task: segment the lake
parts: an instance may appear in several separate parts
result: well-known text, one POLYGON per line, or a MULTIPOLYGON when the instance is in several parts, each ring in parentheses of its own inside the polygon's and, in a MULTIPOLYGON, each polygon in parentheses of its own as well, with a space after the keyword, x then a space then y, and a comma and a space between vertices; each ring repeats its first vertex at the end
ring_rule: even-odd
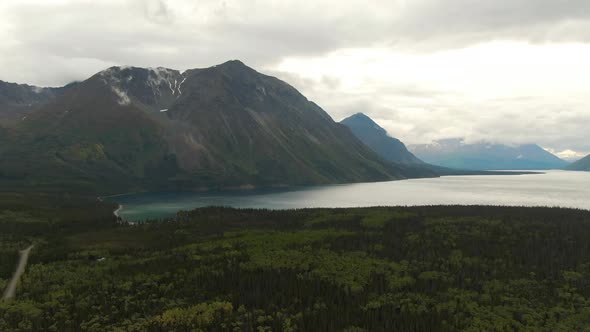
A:
POLYGON ((342 207, 395 206, 456 204, 467 205, 547 206, 590 209, 590 172, 549 171, 544 174, 485 176, 450 176, 438 178, 405 180, 399 181, 308 187, 285 190, 270 189, 264 190, 217 192, 144 193, 113 196, 107 198, 124 206, 118 213, 122 218, 129 221, 136 221, 151 218, 173 217, 177 211, 209 206, 224 206, 240 208, 258 208, 281 209, 327 207, 331 208, 342 207))

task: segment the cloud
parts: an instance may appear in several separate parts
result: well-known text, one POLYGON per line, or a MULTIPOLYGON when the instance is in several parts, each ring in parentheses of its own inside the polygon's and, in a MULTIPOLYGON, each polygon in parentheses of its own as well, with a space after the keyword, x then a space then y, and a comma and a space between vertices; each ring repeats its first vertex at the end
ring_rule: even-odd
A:
MULTIPOLYGON (((463 47, 487 41, 508 39, 532 42, 587 42, 590 37, 590 3, 584 0, 514 0, 477 2, 472 0, 426 0, 348 1, 344 4, 334 0, 307 2, 285 0, 280 2, 268 0, 238 1, 192 0, 138 0, 116 1, 63 0, 59 1, 5 0, 0 5, 0 35, 3 40, 2 57, 15 58, 28 54, 35 59, 20 67, 20 73, 10 67, 3 61, 0 65, 6 79, 64 83, 58 78, 40 77, 35 67, 35 60, 40 62, 49 55, 68 61, 74 59, 95 59, 94 63, 131 63, 137 65, 165 65, 182 69, 215 64, 236 57, 256 66, 267 66, 290 56, 316 56, 344 48, 363 48, 384 47, 413 52, 425 52, 463 47)), ((90 66, 81 68, 90 74, 97 68, 90 66)))
POLYGON ((141 3, 143 7, 144 12, 147 19, 155 23, 160 24, 169 24, 173 21, 174 17, 168 6, 166 1, 161 0, 146 0, 141 3))
POLYGON ((565 160, 567 161, 574 162, 581 159, 590 154, 590 152, 584 152, 576 151, 569 149, 567 149, 562 151, 558 151, 554 149, 548 148, 547 151, 554 154, 560 158, 565 160))
POLYGON ((338 120, 359 111, 366 113, 387 129, 390 134, 408 143, 427 143, 433 140, 454 137, 463 137, 470 141, 486 140, 503 143, 536 143, 559 150, 572 149, 588 151, 590 147, 590 134, 586 125, 590 119, 590 69, 585 64, 590 55, 590 44, 551 44, 535 45, 512 42, 494 42, 461 49, 417 55, 384 49, 357 49, 338 51, 318 57, 292 57, 286 59, 274 68, 280 77, 300 77, 292 80, 297 88, 320 104, 338 120), (326 85, 322 77, 339 75, 338 87, 326 85), (288 72, 290 76, 281 76, 280 72, 288 72))
POLYGON ((398 32, 400 42, 414 45, 421 42, 424 47, 449 47, 450 45, 465 46, 475 42, 503 39, 507 39, 538 43, 547 42, 587 42, 590 38, 583 28, 589 27, 590 11, 590 3, 583 0, 516 0, 494 1, 452 0, 441 1, 431 0, 417 0, 406 6, 404 13, 393 25, 393 29, 398 32))

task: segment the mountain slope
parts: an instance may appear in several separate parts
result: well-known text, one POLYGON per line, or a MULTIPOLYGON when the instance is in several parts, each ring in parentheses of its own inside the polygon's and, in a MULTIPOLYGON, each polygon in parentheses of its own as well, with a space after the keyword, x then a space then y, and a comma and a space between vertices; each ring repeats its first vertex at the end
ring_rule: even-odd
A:
POLYGON ((132 186, 147 178, 160 179, 159 167, 167 155, 167 143, 162 137, 164 132, 160 125, 146 113, 134 105, 121 103, 119 97, 110 86, 101 82, 95 75, 28 116, 25 120, 21 121, 11 134, 13 145, 5 149, 0 148, 0 152, 3 162, 0 172, 11 183, 21 183, 33 187, 51 187, 96 188, 100 191, 114 186, 117 190, 138 190, 143 186, 132 186))
POLYGON ((402 142, 395 138, 388 136, 387 132, 370 118, 362 113, 358 113, 341 121, 340 123, 350 128, 353 133, 358 138, 365 144, 382 157, 387 160, 393 162, 405 164, 423 164, 425 163, 410 153, 402 142))
POLYGON ((26 117, 26 115, 36 110, 42 105, 52 100, 61 95, 76 83, 59 88, 44 88, 22 84, 11 83, 0 81, 0 125, 8 126, 16 123, 26 117))
POLYGON ((567 163, 535 144, 531 144, 516 146, 510 146, 499 144, 483 143, 467 144, 461 139, 447 139, 434 142, 433 144, 423 145, 414 145, 409 147, 414 154, 426 162, 440 166, 461 169, 486 170, 497 170, 508 169, 531 170, 555 169, 562 168, 567 163))
POLYGON ((260 74, 236 60, 218 66, 184 72, 163 68, 114 67, 99 73, 72 88, 20 122, 13 132, 4 133, 13 143, 0 146, 0 156, 3 160, 0 170, 0 179, 13 184, 24 182, 32 186, 59 186, 64 183, 79 188, 100 188, 101 192, 152 189, 186 189, 259 185, 270 186, 389 180, 421 175, 418 170, 384 161, 355 137, 348 128, 336 123, 320 107, 309 101, 291 86, 275 78, 260 74))
POLYGON ((569 170, 578 171, 590 171, 590 155, 587 156, 567 166, 565 169, 569 170))

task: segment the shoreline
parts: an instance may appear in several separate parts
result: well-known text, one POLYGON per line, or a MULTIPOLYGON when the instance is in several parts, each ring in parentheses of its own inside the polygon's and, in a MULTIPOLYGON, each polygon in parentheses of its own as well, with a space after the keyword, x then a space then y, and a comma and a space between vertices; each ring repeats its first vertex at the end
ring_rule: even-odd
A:
POLYGON ((438 174, 437 176, 417 177, 413 177, 394 179, 372 181, 324 183, 308 184, 285 184, 263 185, 246 184, 233 186, 208 186, 178 189, 169 190, 165 188, 153 190, 144 190, 120 193, 96 197, 101 201, 109 198, 148 193, 166 192, 197 193, 221 193, 244 192, 251 192, 259 190, 271 190, 275 189, 288 191, 305 189, 318 187, 360 184, 380 183, 424 179, 430 179, 446 177, 471 176, 498 176, 509 175, 513 176, 528 175, 541 175, 546 174, 548 170, 460 170, 448 169, 458 172, 457 174, 438 174))
POLYGON ((119 204, 117 209, 113 211, 113 215, 118 218, 120 218, 119 212, 123 209, 123 205, 119 204))

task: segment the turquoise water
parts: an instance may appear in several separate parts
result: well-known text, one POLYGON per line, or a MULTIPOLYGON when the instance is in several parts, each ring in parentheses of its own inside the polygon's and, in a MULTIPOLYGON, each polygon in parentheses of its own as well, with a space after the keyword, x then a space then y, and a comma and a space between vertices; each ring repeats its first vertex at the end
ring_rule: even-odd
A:
POLYGON ((120 215, 124 220, 135 221, 147 219, 173 217, 177 211, 209 206, 224 206, 246 208, 293 209, 291 208, 394 206, 453 204, 472 205, 476 204, 522 206, 554 206, 590 209, 590 172, 550 171, 544 174, 487 176, 453 176, 429 179, 416 179, 400 181, 309 187, 287 190, 262 190, 200 193, 186 192, 175 193, 169 192, 132 194, 108 197, 108 199, 123 205, 120 215))

